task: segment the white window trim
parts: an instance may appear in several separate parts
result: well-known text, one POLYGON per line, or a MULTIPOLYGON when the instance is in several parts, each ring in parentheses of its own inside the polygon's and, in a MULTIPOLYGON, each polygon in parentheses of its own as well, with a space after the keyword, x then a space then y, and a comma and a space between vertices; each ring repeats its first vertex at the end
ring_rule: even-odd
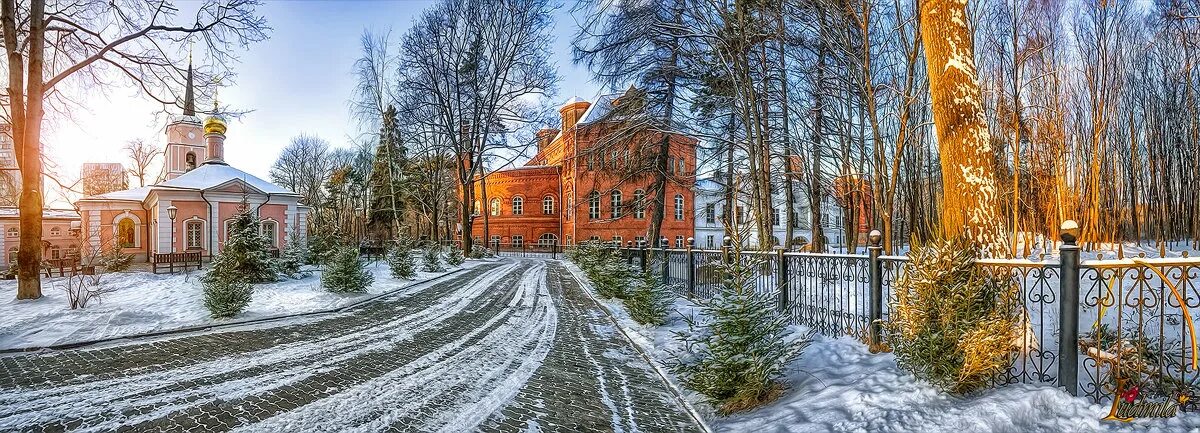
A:
POLYGON ((270 237, 269 242, 270 246, 276 248, 278 247, 278 236, 280 228, 280 224, 275 219, 271 218, 265 218, 259 220, 259 233, 265 235, 265 232, 263 228, 263 225, 268 222, 274 225, 274 230, 273 228, 274 235, 270 237))
POLYGON ((197 249, 205 249, 205 240, 207 221, 201 218, 194 216, 183 221, 183 225, 184 231, 183 235, 184 245, 183 244, 184 250, 192 249, 188 242, 188 234, 189 236, 188 228, 189 224, 196 222, 200 222, 200 231, 199 233, 197 249))
POLYGON ((525 201, 523 196, 519 195, 514 197, 510 200, 511 206, 511 213, 514 215, 523 215, 525 201))
POLYGON ((113 240, 119 243, 120 237, 119 227, 121 222, 127 219, 133 221, 133 246, 122 248, 142 248, 141 220, 136 216, 128 211, 123 212, 125 213, 120 214, 113 218, 112 225, 113 240))

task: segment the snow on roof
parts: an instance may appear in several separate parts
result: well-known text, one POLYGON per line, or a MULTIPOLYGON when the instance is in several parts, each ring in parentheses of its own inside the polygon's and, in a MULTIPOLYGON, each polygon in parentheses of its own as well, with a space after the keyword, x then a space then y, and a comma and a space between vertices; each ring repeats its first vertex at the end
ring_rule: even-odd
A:
POLYGON ((621 95, 621 93, 613 93, 599 96, 596 102, 591 105, 578 122, 580 125, 593 123, 600 120, 609 114, 613 107, 613 101, 621 95))
POLYGON ((263 180, 229 165, 217 163, 206 163, 177 177, 154 186, 156 188, 173 188, 197 190, 205 190, 217 187, 234 180, 241 180, 264 193, 271 194, 285 194, 294 195, 295 193, 270 182, 263 180))
MULTIPOLYGON (((43 209, 43 218, 48 219, 79 219, 80 217, 78 213, 73 209, 43 209)), ((0 207, 0 218, 17 218, 19 215, 19 209, 15 207, 0 207)))
POLYGON ((147 186, 123 190, 115 191, 90 197, 86 197, 83 199, 103 199, 114 200, 137 201, 143 201, 150 191, 151 187, 147 186))
POLYGON ((579 103, 582 102, 588 102, 578 96, 573 96, 573 97, 566 101, 560 108, 564 108, 573 104, 579 103))

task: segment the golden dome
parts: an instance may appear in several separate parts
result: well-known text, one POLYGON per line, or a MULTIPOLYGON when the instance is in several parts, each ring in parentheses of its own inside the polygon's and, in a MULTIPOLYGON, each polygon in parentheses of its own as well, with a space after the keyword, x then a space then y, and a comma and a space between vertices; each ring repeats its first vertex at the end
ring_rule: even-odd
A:
POLYGON ((224 119, 216 115, 208 117, 205 121, 204 126, 204 134, 214 134, 225 135, 227 129, 227 125, 224 119))

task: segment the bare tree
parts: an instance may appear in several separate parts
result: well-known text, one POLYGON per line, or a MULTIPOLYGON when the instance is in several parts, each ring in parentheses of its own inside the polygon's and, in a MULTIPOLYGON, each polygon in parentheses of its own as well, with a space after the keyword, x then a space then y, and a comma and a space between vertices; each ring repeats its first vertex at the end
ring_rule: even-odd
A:
POLYGON ((146 186, 146 179, 149 174, 149 169, 156 159, 163 154, 163 150, 156 145, 140 138, 131 140, 123 147, 129 159, 129 165, 127 169, 128 174, 137 179, 139 188, 146 186))
MULTIPOLYGON (((255 13, 257 0, 209 0, 199 6, 195 16, 182 25, 174 22, 179 9, 165 0, 86 1, 67 4, 52 3, 48 8, 45 0, 0 0, 0 25, 7 62, 8 79, 4 97, 22 177, 20 204, 20 234, 17 267, 18 281, 17 299, 33 299, 41 297, 40 275, 43 195, 42 128, 48 100, 52 105, 66 97, 64 84, 72 80, 85 88, 109 86, 117 82, 133 83, 144 95, 166 104, 179 104, 172 88, 179 88, 184 72, 177 65, 188 40, 203 43, 214 66, 226 67, 233 58, 229 50, 266 39, 266 21, 255 13)), ((207 74, 200 70, 201 79, 207 74)))

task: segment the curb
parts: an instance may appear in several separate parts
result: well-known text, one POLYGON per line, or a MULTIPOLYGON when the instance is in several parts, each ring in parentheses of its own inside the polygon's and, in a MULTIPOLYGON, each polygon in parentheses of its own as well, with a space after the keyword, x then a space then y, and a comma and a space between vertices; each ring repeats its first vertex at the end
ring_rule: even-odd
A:
POLYGON ((135 334, 103 338, 99 339, 43 346, 31 346, 0 349, 0 355, 4 355, 20 353, 29 353, 50 350, 54 351, 80 348, 105 343, 124 340, 132 340, 224 328, 304 317, 339 313, 347 311, 382 298, 391 296, 420 284, 432 283, 460 273, 469 269, 460 267, 454 270, 427 280, 414 282, 384 293, 373 295, 336 308, 291 314, 285 314, 249 319, 245 319, 228 322, 202 325, 195 325, 179 328, 135 334))
POLYGON ((605 314, 613 325, 638 353, 647 364, 651 366, 665 385, 693 419, 703 432, 710 433, 714 431, 707 423, 691 403, 684 398, 681 390, 668 379, 667 375, 652 357, 635 341, 631 338, 609 309, 593 295, 590 285, 590 281, 580 274, 581 270, 572 262, 563 259, 564 266, 575 280, 580 283, 580 287, 583 291, 605 314))

